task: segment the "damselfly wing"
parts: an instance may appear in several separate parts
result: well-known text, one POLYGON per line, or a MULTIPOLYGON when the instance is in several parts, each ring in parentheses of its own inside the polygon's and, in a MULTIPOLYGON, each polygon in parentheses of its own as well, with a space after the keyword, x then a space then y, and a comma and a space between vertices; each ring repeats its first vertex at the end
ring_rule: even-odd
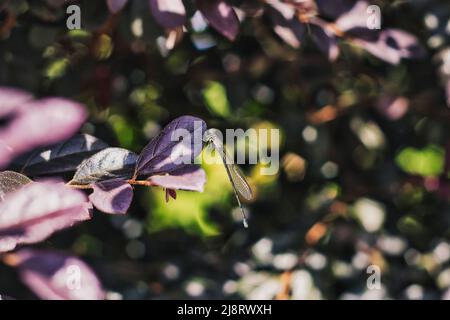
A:
POLYGON ((239 197, 239 195, 247 200, 251 200, 253 197, 252 191, 242 172, 232 159, 228 154, 218 134, 215 129, 211 129, 206 132, 205 137, 205 141, 213 146, 216 151, 221 157, 234 192, 236 198, 242 214, 244 227, 248 228, 247 218, 239 197))

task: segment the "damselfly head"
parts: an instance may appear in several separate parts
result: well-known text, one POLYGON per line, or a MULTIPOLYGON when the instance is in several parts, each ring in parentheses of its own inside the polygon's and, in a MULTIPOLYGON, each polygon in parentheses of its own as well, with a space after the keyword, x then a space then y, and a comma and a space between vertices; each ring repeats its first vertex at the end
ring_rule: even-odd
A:
POLYGON ((203 136, 203 141, 207 143, 209 143, 215 140, 220 139, 222 138, 222 134, 221 131, 215 128, 211 128, 207 130, 206 130, 203 136))

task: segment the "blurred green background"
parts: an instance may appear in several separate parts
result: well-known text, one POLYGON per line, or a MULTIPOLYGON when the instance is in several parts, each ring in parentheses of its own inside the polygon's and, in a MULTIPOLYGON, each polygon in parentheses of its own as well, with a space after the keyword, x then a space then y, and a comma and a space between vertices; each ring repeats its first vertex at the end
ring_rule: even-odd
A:
MULTIPOLYGON (((78 1, 82 11, 82 30, 67 31, 65 9, 46 1, 12 1, 12 13, 0 12, 0 84, 26 89, 38 96, 62 96, 84 102, 91 116, 81 131, 97 136, 112 146, 119 146, 137 152, 171 120, 185 114, 198 116, 215 128, 278 128, 281 133, 279 174, 272 176, 260 176, 260 166, 242 166, 256 194, 255 200, 248 204, 250 229, 243 229, 235 199, 225 171, 221 165, 204 165, 208 180, 204 193, 178 192, 178 198, 166 203, 161 189, 136 188, 132 206, 127 216, 109 216, 96 211, 93 220, 57 234, 37 246, 64 250, 78 255, 96 271, 112 299, 226 298, 263 299, 413 298, 423 299, 450 297, 450 204, 445 190, 449 172, 444 162, 449 138, 450 113, 438 75, 436 56, 450 44, 448 32, 438 33, 426 27, 426 14, 435 14, 444 24, 450 19, 450 9, 446 1, 378 1, 385 15, 384 24, 413 32, 428 49, 428 57, 418 61, 404 61, 397 66, 390 65, 345 42, 340 44, 342 54, 333 64, 308 40, 300 49, 292 49, 275 36, 266 18, 249 18, 242 23, 238 40, 230 42, 209 28, 199 31, 189 30, 172 51, 164 50, 160 45, 164 32, 151 17, 145 1, 133 1, 117 16, 110 15, 104 1, 78 1), (372 264, 379 265, 381 272, 381 288, 368 290, 366 267, 372 264), (437 48, 431 41, 437 34, 442 38, 437 48), (15 21, 12 27, 7 23, 13 14, 15 21)), ((0 265, 0 289, 17 299, 35 297, 18 281, 16 271, 0 265)))

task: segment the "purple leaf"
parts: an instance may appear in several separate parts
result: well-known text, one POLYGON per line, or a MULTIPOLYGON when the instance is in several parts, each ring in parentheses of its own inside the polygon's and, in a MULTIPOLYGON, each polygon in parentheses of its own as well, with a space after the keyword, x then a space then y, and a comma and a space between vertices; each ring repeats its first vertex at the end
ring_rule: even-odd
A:
POLYGON ((89 199, 97 209, 105 213, 114 214, 125 214, 129 208, 131 204, 133 196, 133 191, 131 185, 126 182, 125 180, 111 180, 99 182, 93 184, 93 193, 89 197, 89 199))
POLYGON ((281 15, 284 20, 291 20, 295 18, 295 8, 290 4, 282 2, 279 0, 266 0, 266 3, 270 6, 268 10, 273 10, 277 12, 280 16, 281 15))
POLYGON ((354 2, 353 0, 315 0, 321 14, 329 18, 337 18, 342 15, 343 15, 352 9, 354 2))
MULTIPOLYGON (((368 19, 367 8, 371 5, 365 1, 357 1, 351 9, 345 12, 341 15, 339 17, 335 22, 336 26, 342 31, 345 32, 357 28, 362 28, 367 29, 367 23, 368 19)), ((377 30, 372 30, 372 32, 377 32, 377 30)))
POLYGON ((186 11, 184 6, 182 0, 149 0, 149 5, 153 16, 158 24, 165 28, 172 29, 184 25, 186 21, 186 11))
POLYGON ((17 191, 8 194, 0 205, 0 252, 12 250, 19 244, 35 243, 44 240, 57 231, 71 226, 78 222, 90 219, 90 213, 87 207, 87 198, 82 192, 66 187, 62 183, 50 182, 33 182, 24 186, 17 191))
POLYGON ((18 111, 22 104, 32 99, 32 95, 24 91, 17 89, 6 87, 0 87, 0 118, 7 115, 12 112, 18 111))
POLYGON ((42 250, 23 249, 11 255, 18 261, 16 261, 20 276, 22 280, 39 298, 47 300, 103 300, 105 297, 105 293, 99 280, 91 268, 78 258, 66 255, 62 253, 42 250))
POLYGON ((127 4, 128 0, 107 0, 107 4, 110 12, 115 14, 116 13, 123 9, 126 4, 127 4))
POLYGON ((374 56, 384 61, 395 65, 400 63, 401 58, 397 51, 393 50, 389 50, 386 46, 385 42, 381 40, 373 41, 368 41, 361 39, 356 38, 352 40, 353 44, 362 48, 374 56))
POLYGON ((220 33, 231 41, 235 40, 239 30, 239 20, 233 8, 229 5, 223 0, 196 0, 197 7, 210 25, 220 33))
POLYGON ((328 30, 325 22, 319 19, 315 19, 315 24, 311 23, 310 27, 312 38, 322 52, 325 53, 330 61, 335 61, 339 55, 340 50, 338 46, 337 41, 333 33, 328 30))
POLYGON ((287 4, 280 2, 277 0, 272 0, 268 3, 270 4, 269 10, 269 14, 271 18, 274 25, 274 32, 286 43, 291 46, 295 48, 299 48, 303 40, 306 30, 303 24, 301 24, 295 16, 295 11, 293 7, 287 4))
POLYGON ((0 173, 0 203, 4 200, 7 194, 15 191, 21 188, 28 183, 32 182, 32 180, 25 176, 19 173, 12 171, 5 171, 0 173))
POLYGON ((24 152, 39 146, 52 144, 68 138, 74 134, 85 120, 86 116, 86 112, 80 104, 61 98, 49 98, 40 100, 27 102, 21 106, 20 111, 8 124, 6 128, 0 129, 0 167, 6 165, 14 157, 24 152))
POLYGON ((379 33, 375 39, 371 38, 375 35, 375 31, 369 30, 365 31, 365 34, 354 35, 353 43, 361 47, 375 56, 391 64, 399 64, 402 58, 420 58, 425 54, 424 50, 419 43, 416 37, 404 31, 396 29, 387 29, 379 33))
POLYGON ((380 96, 376 104, 376 107, 379 112, 387 118, 391 120, 397 120, 401 118, 405 115, 409 108, 409 101, 406 97, 401 97, 391 96, 386 94, 381 96, 380 96))
POLYGON ((158 136, 151 140, 149 144, 143 149, 138 159, 135 170, 135 176, 150 175, 161 173, 167 173, 186 164, 181 163, 177 163, 181 154, 184 159, 193 162, 195 157, 200 153, 203 147, 202 138, 206 128, 206 123, 202 120, 198 118, 190 116, 182 116, 169 123, 161 132, 158 136))
POLYGON ((169 174, 163 175, 157 175, 151 176, 148 180, 157 185, 169 189, 177 189, 193 191, 203 192, 203 188, 206 181, 206 175, 204 170, 195 165, 189 165, 182 168, 175 170, 169 174))
POLYGON ((422 58, 425 54, 424 48, 422 47, 417 38, 413 35, 409 33, 402 30, 396 29, 388 29, 384 31, 383 30, 381 38, 385 40, 386 44, 390 50, 394 50, 398 51, 401 58, 410 58, 408 59, 417 58, 422 58))
POLYGON ((26 154, 14 161, 13 165, 20 167, 21 171, 33 176, 45 174, 54 174, 75 171, 80 164, 87 158, 93 154, 103 149, 107 148, 107 144, 97 138, 87 134, 79 134, 66 141, 57 144, 51 147, 26 154))
POLYGON ((87 159, 79 166, 71 182, 73 184, 88 184, 99 181, 120 178, 126 179, 131 178, 138 156, 131 151, 121 148, 106 148, 87 159))
POLYGON ((165 196, 166 203, 169 202, 170 198, 173 198, 175 201, 177 196, 176 190, 172 189, 166 189, 165 196))

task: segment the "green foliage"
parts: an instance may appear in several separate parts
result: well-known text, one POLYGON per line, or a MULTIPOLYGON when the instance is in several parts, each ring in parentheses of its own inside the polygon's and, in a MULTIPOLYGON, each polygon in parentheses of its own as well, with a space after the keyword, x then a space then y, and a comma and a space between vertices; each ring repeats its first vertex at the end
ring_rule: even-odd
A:
POLYGON ((437 176, 443 173, 444 157, 444 151, 441 147, 434 145, 430 145, 422 149, 418 149, 410 147, 402 149, 396 157, 396 163, 401 169, 410 174, 418 175, 427 177, 428 176, 437 176))
MULTIPOLYGON (((165 193, 163 190, 152 192, 152 199, 149 213, 148 228, 150 232, 154 232, 165 229, 181 227, 190 233, 205 237, 217 235, 221 233, 219 226, 208 218, 208 214, 209 210, 214 207, 229 208, 232 200, 232 190, 225 169, 219 161, 217 164, 205 164, 202 166, 206 172, 208 179, 203 193, 183 191, 178 191, 176 202, 172 199, 166 204, 165 193)), ((221 159, 217 156, 216 160, 221 161, 221 159)))
POLYGON ((230 107, 227 96, 226 89, 221 83, 213 81, 208 81, 206 86, 203 91, 203 95, 205 100, 206 105, 211 113, 214 115, 222 117, 226 117, 230 116, 230 107))
MULTIPOLYGON (((107 1, 76 1, 82 8, 82 30, 67 30, 65 7, 54 6, 58 1, 8 0, 10 16, 0 11, 0 85, 27 89, 36 96, 60 96, 80 101, 89 107, 89 119, 80 131, 100 138, 109 145, 139 152, 168 122, 181 115, 189 114, 204 119, 208 126, 224 130, 228 128, 280 128, 280 169, 275 175, 261 175, 262 163, 242 165, 255 194, 254 202, 244 204, 248 211, 250 228, 244 231, 237 213, 237 204, 223 166, 202 164, 208 177, 204 193, 177 191, 177 198, 166 203, 164 190, 157 187, 135 190, 133 203, 127 215, 110 217, 94 212, 92 220, 51 238, 44 244, 64 251, 70 248, 100 271, 106 289, 126 299, 171 298, 244 298, 253 299, 294 298, 409 298, 412 293, 422 293, 421 298, 439 298, 448 295, 450 173, 445 171, 448 154, 450 109, 447 105, 444 85, 448 80, 448 0, 416 1, 370 1, 383 7, 383 27, 405 30, 416 36, 427 52, 423 59, 413 60, 405 59, 394 65, 373 56, 350 39, 339 38, 340 56, 331 62, 313 41, 311 24, 299 48, 291 48, 279 36, 285 29, 275 29, 264 1, 248 1, 259 10, 244 9, 245 0, 225 1, 255 14, 240 21, 238 38, 231 42, 210 25, 195 31, 189 16, 185 30, 158 26, 145 1, 130 1, 116 16, 108 12, 107 1), (382 270, 382 290, 367 290, 365 267, 376 263, 382 270), (192 297, 192 287, 202 294, 192 297), (8 17, 13 17, 16 23, 8 25, 8 17)), ((17 274, 0 263, 0 288, 12 288, 7 294, 17 298, 35 298, 17 284, 17 274)), ((237 141, 237 146, 247 150, 261 149, 244 141, 237 141)), ((196 1, 183 1, 189 14, 194 13, 196 1)), ((339 31, 333 23, 328 31, 339 31)))

